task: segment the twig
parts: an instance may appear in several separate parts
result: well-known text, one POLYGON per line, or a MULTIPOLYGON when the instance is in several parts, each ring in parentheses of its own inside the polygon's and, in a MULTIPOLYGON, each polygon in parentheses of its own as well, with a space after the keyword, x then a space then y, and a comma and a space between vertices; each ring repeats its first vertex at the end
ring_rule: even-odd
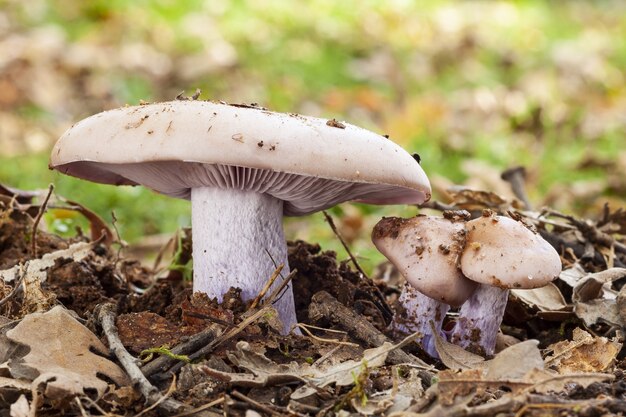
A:
POLYGON ((86 396, 81 396, 81 401, 84 400, 88 403, 89 403, 89 406, 94 408, 104 416, 107 417, 123 417, 123 416, 109 412, 106 411, 100 406, 92 399, 89 396, 85 395, 86 396))
MULTIPOLYGON (((212 352, 216 347, 237 335, 252 323, 270 311, 269 307, 266 307, 259 310, 255 313, 244 320, 235 327, 229 330, 216 338, 211 342, 202 348, 191 354, 189 354, 189 360, 194 361, 203 357, 212 352)), ((168 370, 169 372, 176 373, 184 364, 178 363, 168 370)))
POLYGON ((117 241, 119 245, 114 263, 114 265, 117 265, 120 259, 122 250, 124 249, 125 245, 122 239, 118 228, 117 227, 117 218, 114 211, 112 209, 111 213, 112 225, 116 235, 117 241))
POLYGON ((25 274, 20 275, 20 276, 12 290, 4 298, 0 300, 0 307, 1 307, 5 304, 21 289, 25 274))
POLYGON ((104 303, 99 306, 97 317, 107 338, 110 348, 131 379, 134 387, 138 388, 148 404, 153 404, 158 403, 158 408, 168 413, 172 413, 185 408, 184 404, 170 398, 164 398, 157 388, 152 385, 143 374, 136 363, 136 358, 129 354, 123 345, 119 337, 117 328, 115 324, 116 312, 116 306, 112 303, 104 303))
POLYGON ((250 305, 248 309, 251 310, 257 307, 257 306, 261 300, 265 295, 280 274, 283 268, 284 268, 284 264, 281 263, 275 270, 270 277, 268 281, 267 281, 262 289, 250 305))
POLYGON ((336 237, 337 237, 349 256, 356 269, 361 273, 364 277, 369 279, 369 277, 360 266, 355 257, 351 251, 336 227, 332 218, 326 211, 322 211, 322 212, 336 237))
MULTIPOLYGON (((172 400, 169 398, 176 389, 176 377, 174 376, 170 385, 167 391, 164 395, 161 395, 159 399, 148 407, 142 410, 133 417, 139 417, 158 407, 161 404, 168 400, 172 400)), ((183 406, 182 402, 180 406, 183 406)))
MULTIPOLYGON (((351 309, 338 302, 333 296, 323 290, 313 295, 311 303, 309 307, 309 319, 314 322, 323 317, 339 325, 350 333, 355 338, 364 342, 369 346, 377 347, 382 345, 385 342, 391 342, 388 338, 363 317, 358 315, 351 309)), ((431 369, 431 366, 417 358, 399 349, 397 349, 389 353, 388 358, 390 363, 395 364, 405 363, 412 364, 427 369, 431 369)))
POLYGON ((81 399, 80 401, 79 397, 75 397, 74 399, 77 404, 78 407, 81 415, 83 417, 88 417, 88 415, 82 404, 81 399))
MULTIPOLYGON (((176 355, 187 355, 205 346, 217 337, 220 332, 219 326, 213 324, 204 330, 192 336, 187 342, 179 344, 172 349, 171 352, 176 355)), ((164 371, 179 361, 169 356, 161 356, 148 363, 141 368, 143 374, 148 377, 158 372, 164 371)))
POLYGON ((277 288, 273 290, 271 294, 263 301, 263 306, 272 304, 280 299, 279 295, 282 296, 281 293, 291 281, 296 274, 298 269, 293 269, 289 274, 281 283, 277 288))
POLYGON ((315 340, 322 342, 340 345, 347 346, 355 347, 359 347, 359 345, 355 343, 347 342, 334 339, 330 339, 318 337, 311 333, 309 329, 307 328, 308 326, 302 323, 296 323, 295 326, 305 331, 305 332, 310 337, 315 340))
POLYGON ((38 225, 45 211, 50 198, 54 189, 54 185, 50 183, 48 190, 47 196, 45 197, 44 201, 39 208, 37 215, 34 221, 32 232, 31 241, 31 251, 33 258, 37 258, 37 244, 36 237, 37 233, 38 225))
POLYGON ((244 395, 237 391, 233 391, 230 395, 249 404, 253 407, 270 415, 279 417, 285 414, 278 412, 271 408, 255 400, 244 395))
POLYGON ((193 409, 175 415, 170 417, 184 417, 193 415, 202 411, 204 411, 203 415, 208 412, 211 417, 221 417, 222 414, 213 413, 209 411, 206 411, 207 409, 223 403, 225 400, 224 396, 223 396, 213 401, 193 409))

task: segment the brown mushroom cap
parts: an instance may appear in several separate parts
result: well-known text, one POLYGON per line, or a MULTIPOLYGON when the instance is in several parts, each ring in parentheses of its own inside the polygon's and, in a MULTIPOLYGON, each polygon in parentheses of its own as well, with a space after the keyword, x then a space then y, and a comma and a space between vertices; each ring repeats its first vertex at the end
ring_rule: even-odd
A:
POLYGON ((473 292, 477 284, 464 277, 458 267, 459 258, 465 244, 465 227, 464 222, 453 222, 444 218, 420 215, 409 219, 395 218, 384 218, 375 226, 372 236, 372 240, 375 245, 397 268, 410 284, 423 294, 438 301, 455 306, 461 305, 473 292))
POLYGON ((561 263, 559 255, 553 247, 537 233, 533 232, 520 222, 507 217, 491 215, 486 215, 467 222, 467 244, 461 256, 461 270, 467 278, 480 283, 499 287, 505 289, 517 288, 522 289, 528 289, 541 287, 554 280, 559 274, 561 270, 561 263))
POLYGON ((403 149, 383 136, 346 123, 330 122, 324 119, 272 112, 265 109, 201 101, 174 101, 121 108, 100 113, 76 123, 58 140, 51 154, 50 167, 70 175, 101 183, 134 185, 141 184, 161 193, 182 198, 189 198, 191 188, 212 186, 264 193, 284 201, 284 214, 289 215, 302 215, 323 209, 350 199, 375 204, 419 204, 430 198, 430 187, 427 177, 417 162, 403 149))

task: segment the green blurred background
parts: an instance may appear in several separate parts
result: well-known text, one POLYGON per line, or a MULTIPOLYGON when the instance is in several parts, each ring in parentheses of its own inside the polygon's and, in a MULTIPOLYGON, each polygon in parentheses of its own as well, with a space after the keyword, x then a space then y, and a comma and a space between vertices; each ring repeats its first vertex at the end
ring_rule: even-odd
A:
MULTIPOLYGON (((439 199, 446 187, 456 183, 510 195, 498 174, 507 167, 524 164, 528 171, 528 192, 536 208, 546 204, 564 212, 595 216, 607 200, 615 208, 624 205, 626 190, 626 1, 522 1, 513 2, 318 0, 303 2, 285 0, 215 1, 137 0, 0 0, 0 183, 25 189, 43 189, 54 182, 58 194, 82 203, 109 220, 114 209, 122 237, 133 243, 189 224, 189 203, 155 195, 145 189, 94 185, 47 171, 49 147, 74 122, 99 111, 127 104, 172 99, 183 90, 189 96, 199 87, 202 98, 259 104, 274 110, 337 118, 387 135, 411 152, 419 152, 439 199)), ((378 260, 369 242, 369 231, 381 215, 414 214, 415 208, 388 207, 381 208, 344 204, 332 210, 342 232, 369 267, 378 260)), ((324 248, 339 249, 339 244, 320 214, 286 222, 286 236, 321 242, 324 248)), ((71 232, 80 219, 52 213, 48 217, 49 225, 58 232, 71 232)))

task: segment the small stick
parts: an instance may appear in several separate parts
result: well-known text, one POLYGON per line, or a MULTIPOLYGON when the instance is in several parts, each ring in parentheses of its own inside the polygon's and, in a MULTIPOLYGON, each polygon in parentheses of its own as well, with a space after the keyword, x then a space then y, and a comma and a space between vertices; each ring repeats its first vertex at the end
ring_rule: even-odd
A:
MULTIPOLYGON (((211 342, 195 352, 189 355, 189 358, 192 362, 203 357, 213 351, 216 347, 235 336, 245 329, 249 325, 264 315, 269 312, 269 308, 262 308, 255 313, 244 320, 237 326, 229 330, 216 338, 211 342)), ((172 373, 177 373, 184 364, 185 363, 178 363, 168 370, 172 373)))
POLYGON ((330 339, 318 337, 311 333, 311 332, 308 328, 308 326, 302 323, 296 323, 295 326, 305 331, 309 337, 317 341, 346 346, 359 347, 359 345, 355 343, 347 342, 334 339, 330 339))
POLYGON ((172 416, 173 417, 183 417, 193 415, 199 413, 200 411, 204 411, 203 415, 208 413, 212 417, 222 417, 222 414, 214 413, 210 411, 206 411, 207 409, 223 403, 225 401, 225 397, 223 395, 222 397, 198 407, 172 416))
POLYGON ((107 338, 110 348, 125 370, 131 379, 133 386, 138 388, 148 404, 159 403, 158 407, 164 411, 172 413, 185 408, 185 405, 173 399, 169 398, 163 399, 163 395, 147 379, 136 364, 137 359, 130 355, 123 345, 119 337, 117 328, 115 324, 116 312, 116 306, 112 303, 104 303, 99 306, 97 317, 107 338))
POLYGON ((326 211, 322 211, 323 215, 324 215, 326 220, 330 226, 333 232, 339 240, 349 256, 352 262, 356 268, 364 277, 369 279, 369 277, 360 266, 355 257, 351 252, 348 246, 341 235, 336 227, 332 218, 326 211))
POLYGON ((9 301, 14 295, 18 293, 19 290, 21 290, 22 285, 25 275, 26 274, 22 274, 17 281, 12 289, 7 296, 0 300, 0 307, 1 307, 9 301))
POLYGON ((230 395, 249 404, 255 408, 263 412, 272 416, 280 417, 285 414, 280 413, 265 405, 255 400, 244 395, 237 391, 233 391, 230 395))
MULTIPOLYGON (((216 338, 219 333, 220 333, 219 326, 213 324, 204 330, 192 336, 187 342, 179 344, 172 349, 171 352, 176 355, 186 355, 199 349, 206 345, 216 338)), ((141 367, 142 373, 147 377, 159 372, 167 369, 179 361, 169 356, 161 356, 141 367)))
POLYGON ((273 284, 281 272, 285 265, 281 263, 275 270, 266 283, 255 299, 251 303, 249 308, 250 310, 256 308, 259 303, 273 284))
POLYGON ((52 193, 54 189, 54 185, 50 183, 47 195, 44 201, 39 208, 37 215, 34 221, 31 239, 31 251, 33 258, 37 258, 37 246, 36 237, 39 223, 45 211, 50 198, 52 193))
POLYGON ((176 389, 176 376, 173 376, 172 381, 167 391, 164 395, 161 395, 159 399, 148 407, 142 410, 133 417, 139 417, 149 412, 154 409, 159 407, 159 405, 170 399, 170 397, 176 389))
POLYGON ((290 282, 297 273, 297 269, 293 269, 289 274, 281 283, 275 290, 273 290, 271 294, 264 300, 263 305, 267 305, 272 304, 280 298, 281 293, 290 282))
MULTIPOLYGON (((385 342, 391 342, 388 338, 363 317, 357 314, 351 309, 342 304, 331 295, 323 290, 313 295, 311 303, 309 307, 309 319, 314 322, 323 317, 339 325, 350 333, 355 338, 364 342, 369 346, 374 347, 379 347, 385 342)), ((389 352, 388 358, 390 363, 395 364, 405 363, 412 364, 427 369, 431 369, 431 366, 412 355, 410 355, 400 349, 389 352)))

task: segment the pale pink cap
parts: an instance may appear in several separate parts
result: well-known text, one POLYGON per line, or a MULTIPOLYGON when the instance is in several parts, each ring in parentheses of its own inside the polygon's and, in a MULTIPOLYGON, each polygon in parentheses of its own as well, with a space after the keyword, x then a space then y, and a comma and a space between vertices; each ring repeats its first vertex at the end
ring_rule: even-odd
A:
POLYGON ((392 262, 411 285, 424 295, 441 302, 455 306, 459 306, 468 299, 475 289, 477 284, 463 276, 458 266, 460 257, 465 244, 465 225, 463 221, 454 222, 444 218, 420 215, 409 219, 395 218, 383 218, 375 227, 372 234, 372 240, 376 247, 392 262))
POLYGON ((202 101, 173 101, 115 109, 100 113, 76 123, 58 141, 52 150, 50 167, 70 175, 101 183, 134 185, 141 184, 161 193, 182 198, 190 198, 190 188, 212 186, 266 193, 284 201, 285 215, 301 215, 327 208, 344 201, 353 200, 374 204, 420 204, 430 198, 430 184, 423 170, 410 154, 386 137, 349 124, 293 114, 277 113, 254 107, 202 101))
POLYGON ((528 289, 542 287, 555 279, 561 273, 561 263, 559 255, 553 247, 537 233, 532 231, 522 223, 507 217, 487 214, 479 218, 469 221, 466 226, 468 231, 466 247, 461 256, 461 267, 463 274, 473 281, 506 289, 528 289))

